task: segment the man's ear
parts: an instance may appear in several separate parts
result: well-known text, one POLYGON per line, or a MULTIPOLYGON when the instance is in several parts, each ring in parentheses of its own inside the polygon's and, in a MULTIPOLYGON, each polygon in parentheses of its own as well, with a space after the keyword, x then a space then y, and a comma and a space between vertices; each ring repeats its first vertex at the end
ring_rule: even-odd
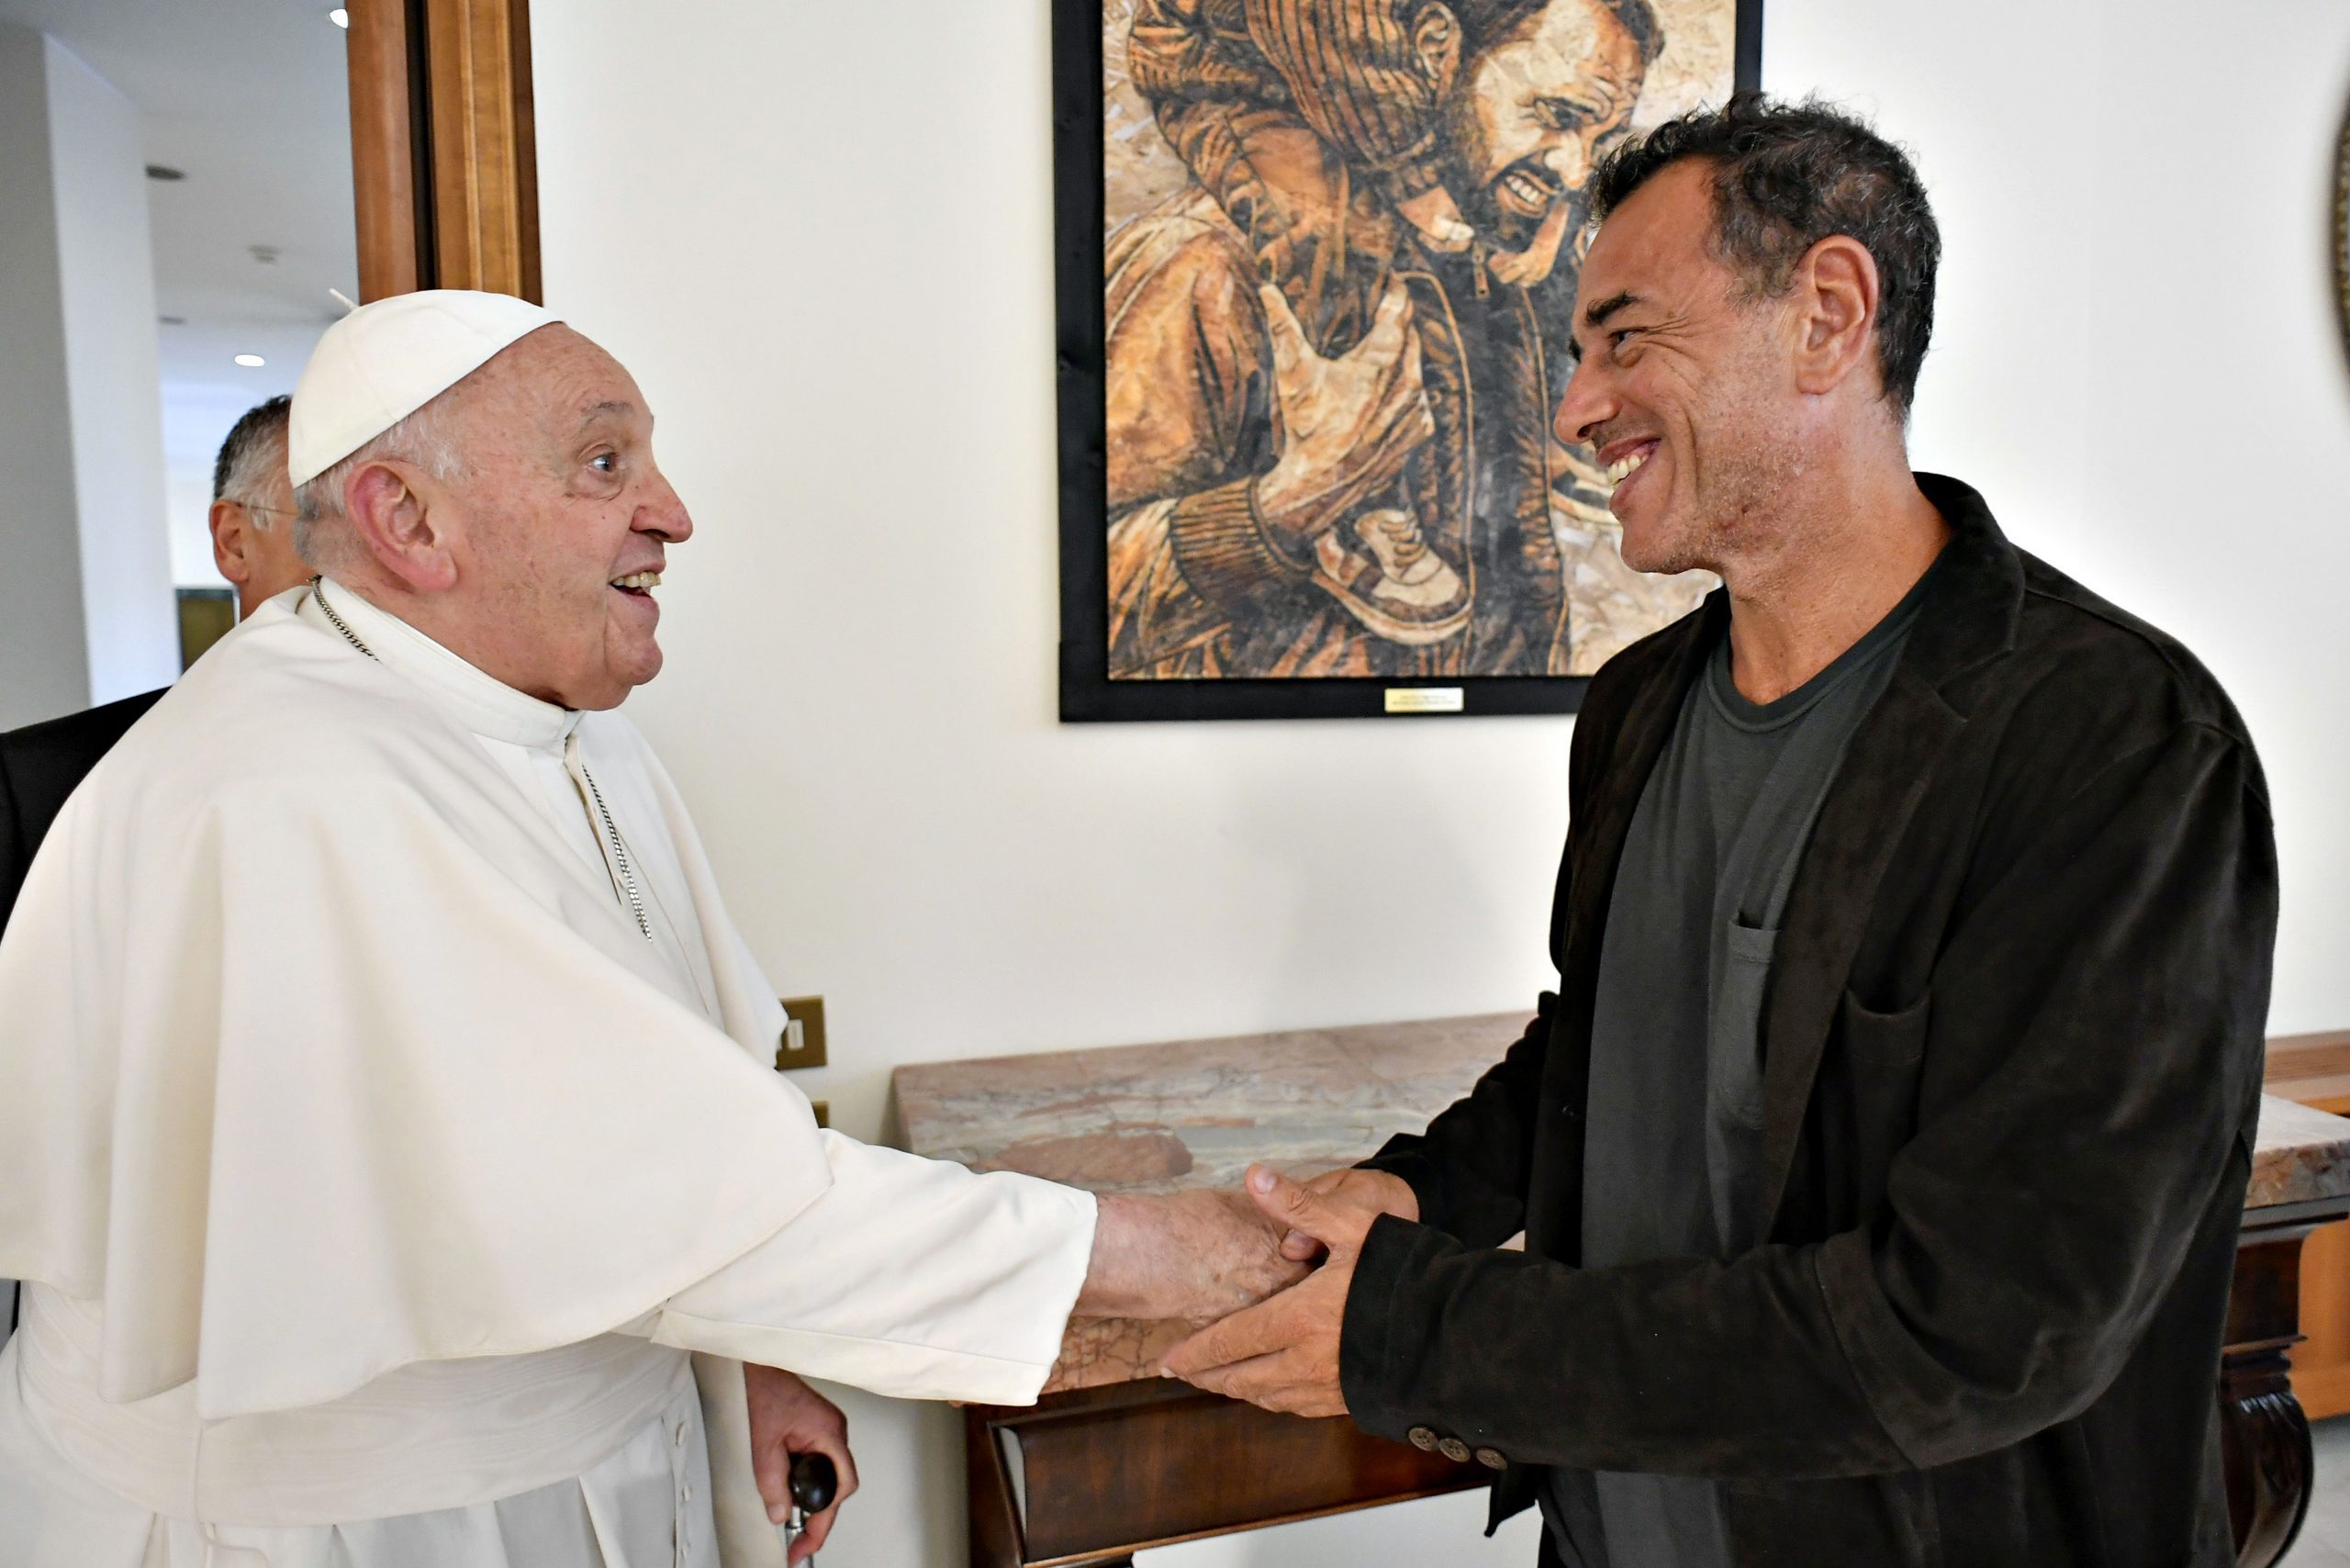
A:
POLYGON ((397 458, 383 458, 363 464, 347 477, 344 489, 345 517, 359 547, 380 567, 416 592, 442 592, 455 584, 455 563, 447 509, 436 506, 428 477, 417 467, 397 458))
POLYGON ((215 499, 208 509, 207 522, 217 570, 230 583, 241 587, 251 579, 254 569, 248 555, 252 522, 244 507, 226 499, 215 499))
POLYGON ((1874 375, 1874 336, 1880 303, 1881 274, 1868 249, 1851 236, 1832 235, 1815 243, 1797 263, 1788 297, 1795 308, 1796 386, 1812 396, 1831 392, 1857 372, 1874 375))
POLYGON ((1431 84, 1431 101, 1441 102, 1450 92, 1459 69, 1460 51, 1460 25, 1451 9, 1444 4, 1431 4, 1422 10, 1413 25, 1413 46, 1422 70, 1431 84))

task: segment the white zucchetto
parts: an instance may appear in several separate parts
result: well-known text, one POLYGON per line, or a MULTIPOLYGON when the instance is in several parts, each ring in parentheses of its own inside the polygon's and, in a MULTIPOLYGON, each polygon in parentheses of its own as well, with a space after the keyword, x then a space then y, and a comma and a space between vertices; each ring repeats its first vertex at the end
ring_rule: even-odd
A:
POLYGON ((563 319, 552 311, 510 296, 469 290, 426 290, 395 296, 363 306, 327 329, 298 381, 290 412, 288 437, 289 478, 297 488, 410 415, 523 336, 563 319))

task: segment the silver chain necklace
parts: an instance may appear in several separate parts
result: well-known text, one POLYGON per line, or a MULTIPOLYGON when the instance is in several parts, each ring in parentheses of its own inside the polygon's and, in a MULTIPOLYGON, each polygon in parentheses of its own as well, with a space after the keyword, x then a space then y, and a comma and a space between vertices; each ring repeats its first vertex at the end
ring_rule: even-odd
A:
POLYGON ((314 599, 321 610, 346 641, 358 651, 373 661, 376 659, 371 649, 354 633, 326 600, 323 591, 323 576, 315 576, 309 581, 314 599))
MULTIPOLYGON (((644 940, 655 941, 644 904, 637 884, 632 858, 597 785, 582 756, 577 765, 611 851, 621 891, 644 940)), ((352 646, 372 661, 382 662, 329 604, 323 593, 323 576, 311 578, 312 595, 321 611, 352 646)))
POLYGON ((632 860, 598 787, 582 756, 579 760, 580 774, 586 784, 612 850, 623 894, 642 934, 649 943, 654 940, 644 905, 638 888, 632 860))

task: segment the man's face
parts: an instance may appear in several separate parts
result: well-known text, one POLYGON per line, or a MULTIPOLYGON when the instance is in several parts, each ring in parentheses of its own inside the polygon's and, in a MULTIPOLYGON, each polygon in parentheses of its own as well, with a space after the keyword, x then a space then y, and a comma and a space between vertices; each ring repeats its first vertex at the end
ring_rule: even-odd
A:
POLYGON ((645 577, 664 569, 666 546, 689 537, 692 521, 652 459, 652 415, 632 377, 603 350, 568 327, 554 325, 530 333, 452 390, 449 431, 465 464, 464 475, 435 498, 453 513, 449 539, 457 581, 435 610, 459 625, 468 655, 517 689, 575 709, 610 709, 659 672, 663 657, 655 637, 660 612, 645 577))
POLYGON ((1602 145, 1624 130, 1642 84, 1645 68, 1638 41, 1602 0, 1550 0, 1516 28, 1467 60, 1448 112, 1452 156, 1460 173, 1456 194, 1474 225, 1511 243, 1530 230, 1552 207, 1581 190, 1602 145))
POLYGON ((295 550, 293 540, 294 499, 285 457, 285 442, 282 430, 271 442, 271 459, 263 465, 264 476, 251 495, 226 496, 211 504, 208 519, 217 568, 236 588, 240 620, 251 615, 259 605, 312 575, 295 550))
POLYGON ((1581 269, 1572 334, 1580 360, 1559 408, 1553 431, 1563 443, 1590 442, 1603 466, 1637 465, 1616 485, 1611 508, 1623 527, 1622 559, 1639 571, 1720 570, 1726 558, 1759 544, 1801 468, 1798 440, 1804 396, 1795 384, 1787 308, 1778 301, 1744 299, 1740 278, 1713 254, 1712 166, 1694 158, 1667 167, 1640 186, 1602 226, 1581 269))

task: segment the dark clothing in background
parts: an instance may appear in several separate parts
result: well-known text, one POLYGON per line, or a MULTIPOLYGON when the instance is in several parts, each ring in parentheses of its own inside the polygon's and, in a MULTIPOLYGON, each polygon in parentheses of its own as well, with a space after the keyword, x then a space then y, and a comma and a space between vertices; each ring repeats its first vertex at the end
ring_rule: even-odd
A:
MULTIPOLYGON (((1582 1219, 1583 1263, 1594 1268, 1668 1259, 1731 1258, 1753 1245, 1750 1223, 1760 1165, 1762 1002, 1783 910, 1814 820, 1859 722, 1884 689, 1930 579, 1930 572, 1878 625, 1800 688, 1762 705, 1737 691, 1728 636, 1716 640, 1703 675, 1682 700, 1673 734, 1645 785, 1628 831, 1602 944, 1594 1011, 1582 1219)), ((1707 1477, 1555 1470, 1549 1518, 1590 1563, 1616 1568, 1729 1568, 1718 1484, 1707 1477)))
POLYGON ((57 813, 94 766, 162 695, 161 689, 74 714, 0 734, 0 931, 4 931, 30 864, 57 813))
MULTIPOLYGON (((1421 1221, 1377 1220, 1358 1260, 1341 1338, 1342 1391, 1363 1428, 1396 1439, 1418 1426, 1505 1455, 1496 1519, 1533 1503, 1556 1468, 1716 1477, 1732 1559, 1740 1565, 2223 1568, 2233 1561, 2217 1444, 2216 1369, 2258 1103, 2277 875, 2266 789, 2250 740, 2223 691, 2183 647, 2010 545, 1971 488, 1924 475, 1919 484, 1953 529, 1886 686, 1852 734, 1788 893, 1761 1013, 1761 1127, 1750 1247, 1735 1255, 1589 1267, 1583 1223, 1595 1001, 1608 914, 1635 808, 1729 615, 1723 598, 1615 657, 1591 683, 1572 740, 1570 832, 1550 935, 1561 981, 1506 1057, 1421 1136, 1394 1139, 1372 1161, 1415 1188, 1421 1221)), ((1545 1554, 1573 1564, 1574 1544, 1546 1534, 1545 1554)))
MULTIPOLYGON (((32 859, 66 800, 95 764, 163 694, 160 689, 68 716, 0 734, 0 936, 4 934, 32 859)), ((13 1332, 17 1306, 15 1283, 1 1282, 7 1296, 6 1324, 13 1332)), ((6 998, 0 998, 0 1027, 5 1027, 6 998)))

